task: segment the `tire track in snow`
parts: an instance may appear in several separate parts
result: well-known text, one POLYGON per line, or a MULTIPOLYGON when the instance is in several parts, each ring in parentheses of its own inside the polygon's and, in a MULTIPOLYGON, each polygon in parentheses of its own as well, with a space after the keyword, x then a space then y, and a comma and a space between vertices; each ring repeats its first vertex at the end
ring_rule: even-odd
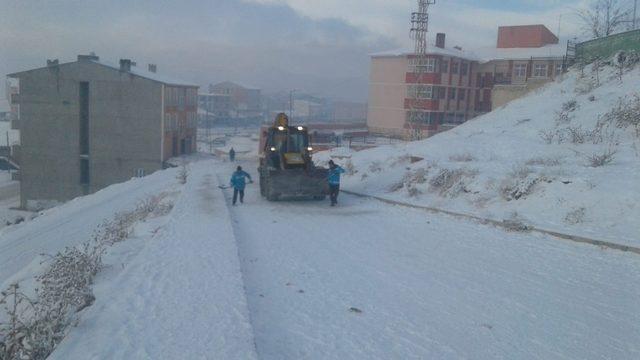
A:
MULTIPOLYGON (((227 209, 227 215, 232 229, 236 247, 238 259, 240 266, 240 275, 242 282, 243 291, 248 310, 249 322, 251 329, 254 350, 258 359, 261 359, 260 353, 258 348, 255 334, 255 330, 253 314, 249 300, 248 295, 245 278, 245 262, 240 253, 240 247, 238 241, 237 228, 236 230, 237 221, 234 217, 227 197, 225 189, 219 188, 227 209)), ((219 187, 223 185, 225 182, 221 180, 220 175, 217 171, 215 175, 219 187)))
MULTIPOLYGON (((455 218, 476 221, 485 224, 489 224, 508 231, 508 226, 499 221, 472 215, 460 213, 448 210, 406 203, 394 200, 387 199, 383 197, 360 193, 348 190, 342 190, 342 192, 359 197, 373 199, 385 203, 393 205, 422 210, 434 213, 448 215, 455 218)), ((603 247, 615 250, 632 253, 640 255, 640 248, 628 245, 625 245, 573 235, 562 233, 555 231, 543 229, 535 227, 531 227, 528 231, 552 236, 557 239, 603 247)))

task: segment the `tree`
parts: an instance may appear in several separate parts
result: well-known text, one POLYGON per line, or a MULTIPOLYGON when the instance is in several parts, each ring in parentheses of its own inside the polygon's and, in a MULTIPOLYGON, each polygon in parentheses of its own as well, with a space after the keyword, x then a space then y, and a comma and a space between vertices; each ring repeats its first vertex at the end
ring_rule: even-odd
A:
POLYGON ((577 14, 582 20, 585 31, 595 38, 599 38, 608 36, 621 29, 624 23, 628 22, 628 18, 630 14, 630 10, 625 8, 618 0, 594 0, 588 8, 583 10, 579 10, 577 14))

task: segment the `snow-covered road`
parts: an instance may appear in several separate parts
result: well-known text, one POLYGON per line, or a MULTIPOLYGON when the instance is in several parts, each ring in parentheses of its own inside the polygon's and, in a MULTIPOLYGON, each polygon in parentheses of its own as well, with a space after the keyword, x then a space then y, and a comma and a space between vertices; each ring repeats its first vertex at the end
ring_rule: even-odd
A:
MULTIPOLYGON (((339 208, 330 208, 323 202, 289 203, 269 203, 260 199, 257 185, 248 188, 246 204, 231 209, 239 248, 258 353, 262 359, 485 359, 506 358, 529 359, 592 359, 599 358, 640 359, 640 256, 605 250, 592 246, 561 242, 542 235, 507 233, 500 229, 343 195, 339 208)), ((255 174, 255 163, 244 166, 255 174)))
MULTIPOLYGON (((511 233, 493 227, 350 196, 341 196, 338 208, 330 208, 327 202, 267 202, 259 197, 258 184, 248 186, 245 205, 229 207, 230 191, 216 187, 228 181, 233 165, 217 161, 193 162, 187 185, 177 186, 174 169, 116 186, 52 210, 27 225, 12 227, 0 237, 1 280, 21 279, 41 269, 35 262, 40 251, 50 252, 86 240, 99 220, 129 207, 145 195, 171 190, 176 204, 168 215, 139 224, 133 238, 113 248, 105 260, 107 267, 95 281, 96 302, 82 312, 80 321, 50 358, 55 359, 491 359, 640 359, 640 256, 581 244, 560 241, 543 235, 511 233)), ((257 178, 255 162, 246 162, 243 167, 257 178)))

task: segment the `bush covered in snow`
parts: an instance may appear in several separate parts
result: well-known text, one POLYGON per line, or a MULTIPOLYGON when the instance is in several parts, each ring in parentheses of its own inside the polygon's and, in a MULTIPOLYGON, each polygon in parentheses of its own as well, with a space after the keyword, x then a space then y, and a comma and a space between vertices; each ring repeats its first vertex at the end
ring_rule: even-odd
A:
POLYGON ((95 231, 91 239, 76 247, 68 247, 54 255, 47 256, 46 270, 35 278, 38 285, 34 299, 20 292, 19 284, 14 284, 1 294, 0 301, 5 314, 0 319, 5 318, 4 322, 0 322, 0 360, 45 359, 64 338, 69 328, 77 319, 77 313, 92 304, 95 299, 91 287, 93 280, 102 267, 102 258, 109 246, 127 239, 136 223, 144 220, 152 214, 166 214, 172 206, 163 201, 164 195, 150 197, 140 202, 134 210, 116 214, 112 220, 106 221, 95 231))

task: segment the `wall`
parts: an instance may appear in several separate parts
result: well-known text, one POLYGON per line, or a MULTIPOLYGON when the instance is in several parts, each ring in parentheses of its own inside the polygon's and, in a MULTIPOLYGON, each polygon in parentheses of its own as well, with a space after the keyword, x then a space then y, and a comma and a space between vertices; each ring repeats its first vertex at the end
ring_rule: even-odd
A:
POLYGON ((30 200, 66 201, 89 192, 94 192, 111 184, 128 180, 135 175, 135 170, 141 168, 147 174, 162 168, 160 157, 161 131, 160 127, 161 107, 161 84, 89 62, 77 62, 50 68, 39 69, 19 74, 21 89, 19 97, 21 113, 21 204, 25 208, 30 200), (91 184, 88 188, 80 184, 79 125, 79 81, 90 81, 89 116, 90 172, 91 184))
POLYGON ((607 37, 576 44, 576 59, 578 63, 587 64, 595 60, 596 58, 605 59, 610 57, 620 50, 633 51, 640 51, 640 29, 617 34, 607 37))
POLYGON ((549 80, 529 80, 526 84, 516 85, 496 85, 492 90, 492 109, 494 110, 512 101, 525 96, 530 92, 543 86, 549 82, 549 80))
POLYGON ((511 26, 499 27, 497 45, 498 48, 537 48, 549 44, 557 44, 559 40, 556 36, 543 25, 526 25, 524 26, 511 26))
POLYGON ((387 134, 399 136, 405 134, 404 125, 406 117, 406 112, 404 108, 404 102, 407 92, 407 88, 405 84, 405 79, 408 67, 408 63, 406 57, 374 57, 372 60, 370 73, 369 96, 367 119, 367 125, 371 132, 387 134))

